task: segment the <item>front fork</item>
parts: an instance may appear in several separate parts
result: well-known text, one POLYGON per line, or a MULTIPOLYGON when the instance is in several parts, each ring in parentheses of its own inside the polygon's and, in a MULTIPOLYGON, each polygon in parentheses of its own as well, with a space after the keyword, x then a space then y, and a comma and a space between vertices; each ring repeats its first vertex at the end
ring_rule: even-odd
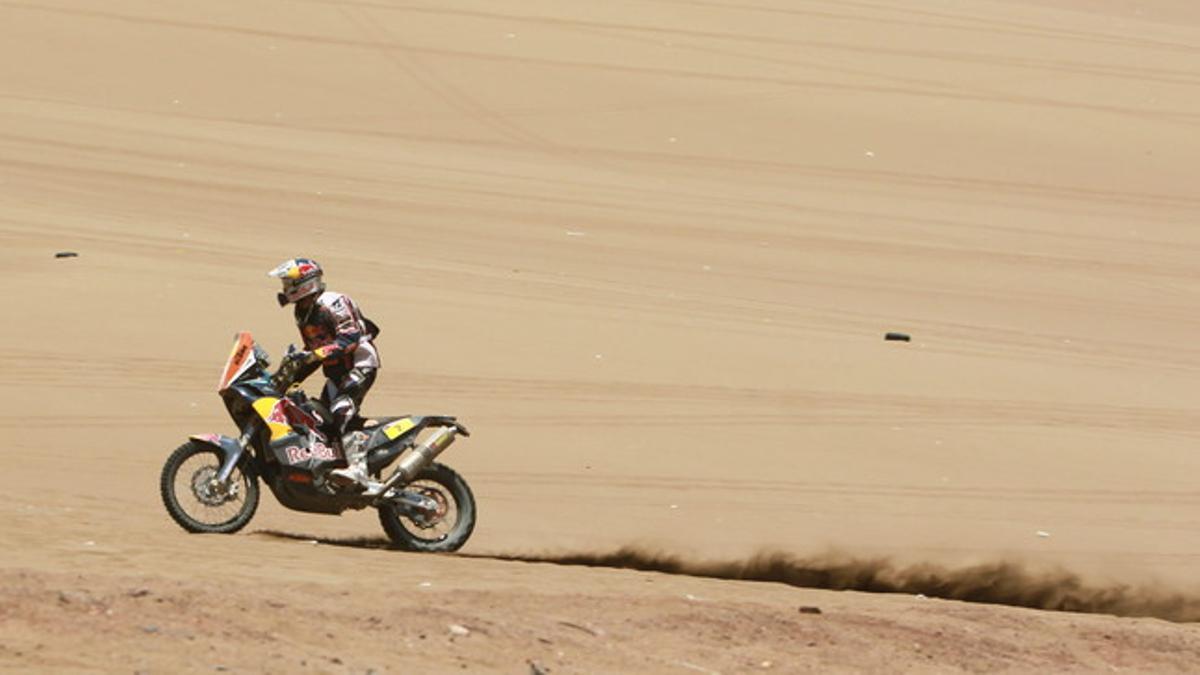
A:
POLYGON ((216 478, 217 483, 223 486, 227 485, 230 475, 244 455, 256 430, 256 424, 252 421, 246 425, 239 437, 235 440, 224 437, 220 439, 220 447, 225 456, 216 478))

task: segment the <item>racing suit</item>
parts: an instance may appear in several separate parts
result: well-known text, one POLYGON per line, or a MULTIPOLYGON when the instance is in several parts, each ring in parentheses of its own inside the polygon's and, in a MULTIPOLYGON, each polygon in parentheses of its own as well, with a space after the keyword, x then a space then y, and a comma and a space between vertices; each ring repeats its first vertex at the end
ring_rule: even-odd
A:
POLYGON ((374 382, 380 363, 379 354, 372 341, 379 331, 372 322, 364 318, 360 310, 348 296, 331 291, 324 291, 314 299, 295 305, 295 318, 304 342, 305 349, 313 354, 313 363, 302 375, 302 379, 315 371, 318 365, 322 367, 327 380, 320 399, 333 416, 338 436, 334 440, 340 447, 343 436, 357 420, 362 402, 374 382))

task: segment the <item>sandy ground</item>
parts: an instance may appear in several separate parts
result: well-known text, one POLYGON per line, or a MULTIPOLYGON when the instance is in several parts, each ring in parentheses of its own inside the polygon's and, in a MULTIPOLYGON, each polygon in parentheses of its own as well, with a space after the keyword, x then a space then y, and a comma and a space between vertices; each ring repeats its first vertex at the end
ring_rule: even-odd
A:
POLYGON ((1200 597, 1197 311, 1200 6, 1186 0, 853 0, 491 2, 0 0, 0 247, 10 315, 0 346, 0 421, 6 497, 0 504, 0 669, 35 672, 477 672, 1192 671, 1200 655, 1197 624, 1013 608, 915 597, 504 560, 611 551, 625 544, 696 560, 739 560, 763 549, 953 569, 995 561, 1077 574, 1092 588, 1200 597), (243 535, 188 537, 165 516, 155 488, 162 460, 187 434, 232 428, 213 388, 234 331, 250 330, 275 354, 297 337, 264 272, 292 255, 314 256, 381 326, 384 369, 368 411, 457 413, 475 432, 443 456, 473 484, 481 522, 462 556, 418 556, 382 549, 373 513, 321 518, 286 511, 268 497, 243 535), (911 343, 884 342, 886 330, 912 333, 911 343))

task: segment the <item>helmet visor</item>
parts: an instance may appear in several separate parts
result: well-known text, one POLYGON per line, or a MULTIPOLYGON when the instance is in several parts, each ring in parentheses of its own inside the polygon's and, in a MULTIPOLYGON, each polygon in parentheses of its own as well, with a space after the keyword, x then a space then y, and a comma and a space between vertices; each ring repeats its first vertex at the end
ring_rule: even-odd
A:
POLYGON ((316 293, 322 290, 322 282, 320 278, 312 278, 304 280, 283 278, 282 281, 282 291, 280 295, 289 302, 295 302, 303 298, 316 293))

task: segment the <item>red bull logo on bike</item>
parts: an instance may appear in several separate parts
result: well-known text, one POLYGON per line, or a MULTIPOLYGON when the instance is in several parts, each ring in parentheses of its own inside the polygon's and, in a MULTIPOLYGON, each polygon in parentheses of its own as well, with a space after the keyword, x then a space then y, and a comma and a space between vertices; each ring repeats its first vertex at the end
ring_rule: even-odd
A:
POLYGON ((293 432, 284 414, 279 408, 280 399, 272 397, 263 397, 253 402, 253 408, 267 425, 271 435, 271 439, 275 440, 286 436, 293 432))
POLYGON ((330 447, 318 441, 308 448, 304 448, 297 446, 289 446, 285 451, 289 463, 294 464, 298 464, 312 460, 323 461, 333 461, 336 457, 334 450, 330 447))
POLYGON ((285 398, 279 400, 272 410, 268 422, 285 423, 290 425, 307 427, 315 429, 319 424, 318 420, 289 399, 285 398))
POLYGON ((314 430, 319 426, 319 421, 289 399, 279 399, 271 397, 265 397, 254 402, 253 406, 270 430, 272 441, 293 433, 293 426, 306 427, 314 430))

